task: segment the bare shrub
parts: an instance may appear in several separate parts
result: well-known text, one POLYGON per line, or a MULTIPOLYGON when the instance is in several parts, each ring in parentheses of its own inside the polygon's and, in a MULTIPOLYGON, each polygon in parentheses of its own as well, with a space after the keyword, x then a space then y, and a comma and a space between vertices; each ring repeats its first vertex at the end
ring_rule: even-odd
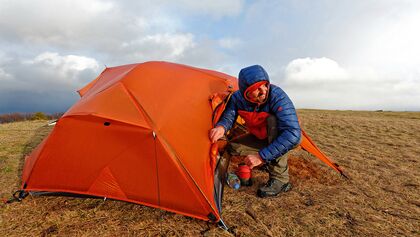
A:
POLYGON ((8 123, 21 121, 32 120, 55 120, 60 118, 63 114, 62 112, 58 112, 50 114, 46 114, 42 112, 30 113, 20 113, 16 112, 14 113, 0 114, 0 124, 4 123, 8 123))
POLYGON ((35 112, 31 118, 31 120, 48 120, 47 114, 46 116, 43 112, 36 112, 36 114, 35 112))

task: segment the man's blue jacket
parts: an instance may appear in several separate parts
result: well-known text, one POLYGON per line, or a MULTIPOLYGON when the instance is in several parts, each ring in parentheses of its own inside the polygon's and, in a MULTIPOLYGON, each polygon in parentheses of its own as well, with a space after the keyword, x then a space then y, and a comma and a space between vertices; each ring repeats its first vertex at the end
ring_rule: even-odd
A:
POLYGON ((301 137, 301 130, 293 103, 282 89, 269 83, 269 77, 266 71, 260 65, 254 65, 241 70, 239 74, 239 90, 235 92, 230 99, 219 121, 215 126, 223 126, 226 131, 230 130, 239 115, 243 118, 250 133, 254 134, 258 139, 266 139, 266 119, 270 114, 276 117, 278 133, 278 137, 273 140, 271 144, 259 151, 259 154, 265 162, 269 162, 285 154, 299 144, 301 137), (269 86, 269 90, 266 101, 261 104, 253 103, 246 99, 244 94, 247 88, 262 81, 266 81, 269 86))

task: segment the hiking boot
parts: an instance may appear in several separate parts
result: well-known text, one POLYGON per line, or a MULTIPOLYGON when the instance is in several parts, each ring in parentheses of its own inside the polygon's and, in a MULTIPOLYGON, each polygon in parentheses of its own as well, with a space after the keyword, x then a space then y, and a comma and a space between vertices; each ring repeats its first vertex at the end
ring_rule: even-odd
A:
POLYGON ((291 183, 283 183, 275 179, 270 179, 266 184, 258 189, 257 194, 260 198, 276 196, 280 193, 289 191, 292 187, 291 183))

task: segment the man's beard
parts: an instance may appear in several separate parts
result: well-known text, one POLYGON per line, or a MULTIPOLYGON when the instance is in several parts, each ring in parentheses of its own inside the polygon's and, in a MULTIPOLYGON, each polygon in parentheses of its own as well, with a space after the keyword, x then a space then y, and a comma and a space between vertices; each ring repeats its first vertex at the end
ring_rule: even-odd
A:
POLYGON ((257 100, 257 101, 261 103, 265 101, 266 97, 266 94, 260 94, 262 95, 258 95, 257 100))

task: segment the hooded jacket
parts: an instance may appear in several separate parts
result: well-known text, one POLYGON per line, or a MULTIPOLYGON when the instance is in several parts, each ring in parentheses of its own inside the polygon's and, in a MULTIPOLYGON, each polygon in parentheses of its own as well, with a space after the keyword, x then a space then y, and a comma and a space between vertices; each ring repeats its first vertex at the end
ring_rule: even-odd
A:
POLYGON ((266 120, 269 115, 273 115, 276 117, 278 133, 278 137, 273 140, 272 143, 260 150, 259 154, 265 162, 269 162, 285 154, 299 144, 301 136, 301 130, 293 103, 282 89, 277 86, 270 84, 269 77, 266 71, 260 65, 254 65, 241 70, 239 74, 239 90, 234 93, 228 103, 219 121, 215 126, 223 126, 226 131, 230 130, 239 115, 244 119, 249 132, 261 139, 266 139, 267 135, 266 131, 267 124, 266 120), (265 80, 269 87, 266 101, 260 104, 252 102, 246 99, 246 93, 247 88, 251 87, 257 83, 260 84, 265 80))

